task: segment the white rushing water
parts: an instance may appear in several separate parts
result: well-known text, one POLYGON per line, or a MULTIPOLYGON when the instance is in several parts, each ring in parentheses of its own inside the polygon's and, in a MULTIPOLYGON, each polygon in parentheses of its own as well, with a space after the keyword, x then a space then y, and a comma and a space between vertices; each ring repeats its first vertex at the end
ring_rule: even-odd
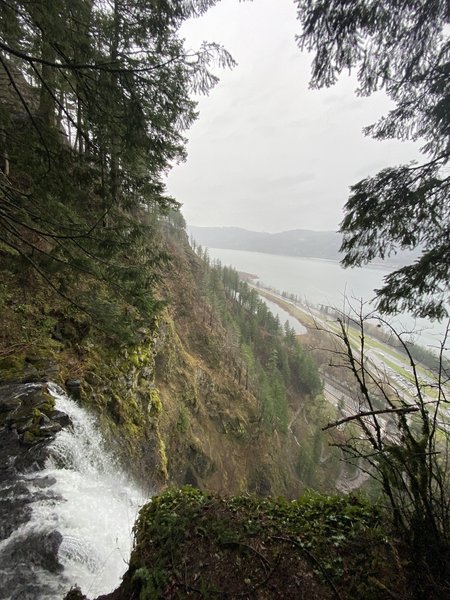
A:
MULTIPOLYGON (((105 447, 104 441, 97 427, 95 418, 65 395, 58 386, 49 383, 49 391, 56 399, 56 409, 66 413, 73 423, 58 433, 49 448, 49 455, 43 472, 27 474, 25 481, 37 499, 32 502, 31 518, 0 545, 0 554, 19 541, 26 549, 29 539, 62 539, 58 552, 58 561, 64 569, 51 573, 40 565, 33 567, 34 582, 32 586, 25 581, 15 590, 11 590, 10 598, 34 598, 53 600, 60 599, 76 583, 86 595, 93 597, 110 592, 117 587, 127 567, 132 543, 131 530, 139 508, 145 501, 142 491, 126 477, 105 447), (47 482, 43 493, 42 480, 47 482)), ((29 569, 26 554, 21 558, 29 569)))

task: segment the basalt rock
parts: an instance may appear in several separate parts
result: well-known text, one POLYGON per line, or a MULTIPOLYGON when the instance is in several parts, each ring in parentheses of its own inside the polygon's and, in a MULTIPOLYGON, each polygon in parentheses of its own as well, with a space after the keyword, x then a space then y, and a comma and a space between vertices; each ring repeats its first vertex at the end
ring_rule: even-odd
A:
POLYGON ((59 424, 62 428, 67 427, 72 425, 72 422, 69 416, 65 413, 61 411, 55 410, 54 410, 50 412, 49 417, 52 421, 59 424))
POLYGON ((36 531, 25 538, 20 533, 31 517, 33 504, 39 500, 61 501, 51 487, 55 481, 52 477, 43 477, 31 474, 44 467, 48 454, 48 446, 62 426, 71 424, 68 416, 54 408, 54 400, 48 392, 46 383, 11 384, 0 386, 0 540, 3 548, 2 552, 0 600, 34 600, 47 594, 47 583, 36 580, 35 567, 51 573, 60 573, 63 568, 59 561, 58 553, 63 537, 58 531, 36 531))
POLYGON ((68 392, 74 399, 79 400, 81 397, 81 381, 78 379, 68 379, 65 381, 65 385, 68 391, 68 392))
MULTIPOLYGON (((24 474, 43 467, 47 457, 47 447, 62 426, 70 424, 70 419, 63 413, 54 409, 54 402, 47 390, 47 385, 42 382, 32 384, 8 384, 0 387, 0 539, 4 539, 29 519, 31 498, 28 489, 21 480, 24 474)), ((33 483, 44 492, 52 483, 43 478, 38 478, 33 483)))

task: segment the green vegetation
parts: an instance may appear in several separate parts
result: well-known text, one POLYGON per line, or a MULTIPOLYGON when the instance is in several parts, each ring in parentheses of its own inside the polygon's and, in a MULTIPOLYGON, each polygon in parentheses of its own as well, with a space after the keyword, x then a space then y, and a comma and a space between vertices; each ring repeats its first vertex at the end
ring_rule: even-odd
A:
MULTIPOLYGON (((311 86, 318 88, 334 84, 342 71, 355 69, 360 93, 367 96, 383 88, 393 103, 393 108, 376 123, 366 128, 366 133, 379 140, 395 139, 422 141, 423 162, 386 168, 352 186, 342 223, 344 266, 357 266, 389 255, 399 249, 419 249, 421 253, 416 261, 389 274, 377 292, 380 312, 389 313, 407 310, 418 316, 443 319, 447 317, 450 274, 450 214, 448 164, 450 157, 448 138, 450 120, 448 106, 449 30, 450 14, 447 2, 354 2, 297 0, 302 31, 298 39, 300 47, 314 52, 311 86)), ((405 354, 410 365, 413 393, 406 395, 375 369, 370 368, 365 346, 365 317, 361 313, 355 318, 345 316, 338 319, 340 327, 338 355, 353 375, 358 387, 358 411, 333 425, 352 420, 359 426, 359 436, 350 435, 340 444, 355 461, 363 460, 379 483, 391 508, 393 520, 398 530, 416 554, 419 569, 430 574, 435 583, 434 595, 439 598, 448 595, 450 546, 448 457, 450 444, 447 408, 448 361, 442 360, 448 333, 441 342, 439 356, 434 358, 421 352, 422 357, 435 372, 429 376, 434 390, 431 398, 426 394, 429 385, 420 381, 416 361, 419 354, 416 348, 407 345, 388 323, 381 321, 405 354), (348 325, 349 317, 360 328, 359 343, 355 351, 348 325)), ((419 597, 427 597, 423 590, 418 590, 419 597)))
POLYGON ((410 311, 417 315, 441 318, 447 316, 450 273, 450 241, 449 232, 450 214, 448 164, 450 157, 448 138, 450 121, 448 108, 449 26, 450 18, 448 3, 444 1, 415 3, 387 0, 383 2, 334 0, 318 3, 312 0, 296 0, 302 30, 298 38, 299 47, 314 52, 311 85, 316 88, 333 85, 343 71, 355 70, 361 95, 370 95, 382 89, 393 103, 393 108, 376 123, 366 128, 365 133, 379 140, 395 139, 421 141, 424 162, 386 168, 352 186, 341 227, 344 237, 342 246, 344 266, 355 266, 395 253, 396 249, 418 249, 422 252, 415 262, 388 275, 382 288, 377 291, 381 312, 410 311))
MULTIPOLYGON (((432 595, 440 598, 447 586, 450 560, 449 527, 449 498, 450 484, 447 461, 450 445, 446 404, 446 382, 440 380, 440 375, 429 373, 427 383, 421 380, 416 364, 401 336, 390 326, 392 332, 408 357, 410 389, 407 394, 385 376, 367 360, 365 325, 372 317, 360 315, 338 317, 339 332, 335 333, 336 341, 333 354, 337 363, 349 369, 357 385, 355 392, 355 406, 350 414, 328 425, 326 429, 341 427, 340 436, 334 444, 342 450, 353 465, 365 468, 383 492, 395 528, 414 554, 419 572, 429 581, 424 585, 433 589, 432 595), (428 387, 434 388, 433 399, 428 396, 428 387), (358 329, 359 344, 352 339, 358 329)), ((388 322, 381 320, 387 328, 388 322)))
MULTIPOLYGON (((386 513, 358 497, 305 496, 295 501, 261 499, 279 491, 296 497, 306 482, 317 488, 332 485, 338 471, 324 451, 322 385, 316 364, 288 326, 283 328, 258 295, 233 269, 210 263, 207 253, 197 247, 201 261, 187 248, 183 220, 176 201, 165 194, 163 177, 169 166, 185 157, 183 132, 197 117, 191 91, 206 93, 217 82, 208 65, 232 66, 232 58, 218 45, 204 43, 197 52, 186 51, 178 30, 187 19, 203 14, 217 0, 147 1, 57 0, 53 2, 3 2, 0 6, 0 342, 0 382, 78 377, 82 401, 96 409, 107 437, 141 477, 157 485, 172 481, 223 490, 254 490, 261 497, 238 496, 226 499, 187 488, 165 493, 143 508, 135 529, 135 546, 123 587, 113 595, 114 600, 193 597, 318 598, 440 598, 449 591, 448 429, 442 426, 447 363, 422 355, 440 374, 430 403, 414 367, 418 350, 399 341, 411 364, 416 388, 413 406, 391 383, 374 377, 365 358, 363 323, 357 336, 340 320, 341 348, 358 385, 359 413, 332 423, 331 428, 352 421, 352 427, 334 433, 333 444, 347 452, 358 466, 365 461, 388 501, 399 544, 384 521, 386 513), (416 574, 407 568, 415 560, 416 574)), ((363 94, 385 87, 396 108, 369 131, 377 138, 424 139, 428 163, 387 169, 353 187, 343 224, 345 265, 357 265, 400 248, 424 247, 419 261, 390 275, 379 295, 382 310, 412 309, 416 314, 442 317, 449 279, 449 179, 442 170, 448 165, 448 8, 446 3, 383 3, 297 0, 304 28, 299 44, 317 51, 312 85, 330 85, 342 69, 356 65, 363 94)), ((45 395, 14 417, 23 428, 22 442, 33 445, 42 435, 53 406, 45 395)), ((7 416, 7 427, 18 426, 7 416)))
POLYGON ((203 286, 209 302, 218 314, 222 323, 235 346, 234 356, 230 356, 230 364, 239 380, 245 383, 245 387, 252 389, 261 402, 261 420, 267 428, 286 433, 287 425, 288 398, 294 396, 298 398, 309 397, 311 401, 322 392, 322 384, 315 362, 297 340, 290 329, 282 326, 278 318, 272 314, 265 303, 259 296, 256 290, 240 279, 237 271, 229 267, 224 267, 219 263, 210 264, 207 253, 200 247, 196 250, 204 260, 203 286))
POLYGON ((384 600, 387 596, 405 599, 410 597, 406 589, 407 571, 404 565, 403 549, 393 541, 388 541, 388 533, 379 510, 362 499, 354 496, 345 498, 307 494, 295 501, 263 499, 249 496, 222 498, 187 487, 180 490, 171 490, 155 498, 141 510, 135 529, 135 544, 129 568, 120 591, 111 597, 120 600, 132 597, 141 600, 181 598, 225 598, 250 597, 260 599, 297 599, 301 597, 325 600, 329 598, 384 600))
POLYGON ((218 79, 207 70, 210 63, 232 66, 232 58, 218 45, 204 43, 196 53, 187 50, 177 32, 185 20, 203 14, 216 0, 181 3, 129 1, 106 3, 95 0, 57 0, 50 2, 18 2, 1 4, 0 111, 1 148, 0 217, 0 256, 2 265, 30 292, 43 284, 73 308, 74 329, 95 328, 119 342, 130 342, 143 321, 148 325, 162 307, 154 288, 169 257, 161 247, 158 226, 179 203, 165 195, 163 176, 171 164, 185 157, 183 132, 196 118, 195 102, 189 98, 193 90, 206 93, 218 79))

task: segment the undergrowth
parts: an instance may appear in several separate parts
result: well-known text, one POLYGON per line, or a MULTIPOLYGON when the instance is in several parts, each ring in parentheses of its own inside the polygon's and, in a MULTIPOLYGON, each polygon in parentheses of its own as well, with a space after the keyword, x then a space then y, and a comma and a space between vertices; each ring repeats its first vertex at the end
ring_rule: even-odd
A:
POLYGON ((297 500, 264 499, 246 495, 229 498, 223 498, 186 487, 165 492, 142 508, 135 529, 135 545, 128 572, 120 592, 110 597, 115 599, 136 598, 143 600, 182 598, 224 598, 291 599, 363 598, 368 600, 383 599, 387 597, 410 598, 400 550, 388 533, 381 510, 361 497, 325 496, 309 492, 297 500))

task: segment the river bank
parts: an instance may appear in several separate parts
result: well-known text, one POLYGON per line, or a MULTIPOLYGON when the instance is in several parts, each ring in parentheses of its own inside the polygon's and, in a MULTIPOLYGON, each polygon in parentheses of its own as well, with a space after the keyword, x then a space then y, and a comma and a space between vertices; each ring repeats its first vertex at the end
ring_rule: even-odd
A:
MULTIPOLYGON (((361 397, 361 390, 351 366, 348 353, 350 348, 354 358, 356 371, 360 372, 362 361, 372 386, 382 386, 384 393, 396 398, 394 406, 400 401, 403 406, 418 407, 418 398, 430 406, 439 406, 438 412, 442 431, 450 431, 450 412, 442 404, 442 399, 450 395, 449 381, 444 381, 439 374, 439 367, 433 370, 413 357, 417 347, 405 345, 404 338, 375 317, 363 323, 363 330, 357 312, 350 318, 330 307, 305 306, 274 291, 262 288, 260 284, 249 284, 268 302, 278 307, 300 323, 305 330, 298 337, 300 342, 310 347, 319 366, 324 386, 323 392, 325 399, 337 410, 337 419, 346 419, 358 414, 365 402, 361 397), (345 347, 339 318, 345 325, 349 348, 345 347), (383 341, 386 337, 390 338, 390 344, 383 341)), ((397 429, 389 415, 379 415, 377 421, 387 438, 396 439, 397 429)), ((353 478, 354 489, 363 483, 366 478, 360 475, 353 478)), ((440 359, 442 368, 449 366, 444 355, 440 359)), ((423 351, 426 358, 430 359, 429 353, 423 351)), ((377 390, 373 389, 374 397, 378 396, 377 390)))

